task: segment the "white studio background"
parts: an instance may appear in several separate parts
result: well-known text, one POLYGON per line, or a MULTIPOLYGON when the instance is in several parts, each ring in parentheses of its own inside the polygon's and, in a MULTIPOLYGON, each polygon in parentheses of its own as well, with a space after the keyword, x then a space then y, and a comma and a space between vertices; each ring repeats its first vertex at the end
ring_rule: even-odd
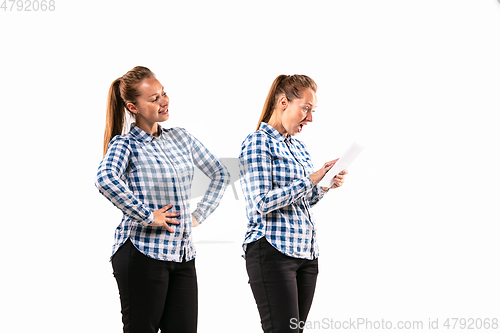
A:
MULTIPOLYGON (((309 74, 318 83, 318 107, 312 123, 297 137, 306 142, 318 168, 325 162, 339 156, 354 140, 366 148, 352 166, 344 187, 331 192, 315 209, 321 245, 320 272, 316 296, 309 317, 311 321, 335 320, 414 321, 445 320, 449 318, 500 318, 499 174, 500 48, 500 4, 495 0, 445 0, 219 1, 55 1, 55 11, 20 11, 8 1, 0 11, 1 42, 0 87, 3 116, 2 143, 2 272, 0 330, 4 332, 121 332, 120 302, 109 259, 114 230, 121 215, 92 185, 101 155, 107 90, 113 80, 138 64, 153 69, 171 99, 171 116, 165 126, 184 126, 219 157, 237 157, 242 139, 255 128, 268 88, 277 74, 309 74)), ((249 287, 240 248, 245 230, 244 203, 228 189, 217 211, 195 232, 199 286, 199 332, 260 332, 259 315, 249 287)), ((305 331, 322 332, 328 329, 318 327, 305 331)))

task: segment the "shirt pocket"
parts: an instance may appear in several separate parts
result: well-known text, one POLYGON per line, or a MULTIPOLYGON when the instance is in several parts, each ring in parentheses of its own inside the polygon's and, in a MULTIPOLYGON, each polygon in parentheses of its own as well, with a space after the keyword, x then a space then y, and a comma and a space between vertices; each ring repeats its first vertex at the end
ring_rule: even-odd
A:
POLYGON ((312 162, 309 155, 305 149, 294 149, 293 153, 295 160, 296 158, 296 162, 300 163, 300 164, 296 166, 299 167, 304 176, 310 175, 311 174, 315 172, 312 162))
POLYGON ((302 167, 293 159, 289 158, 280 158, 273 159, 272 166, 273 188, 280 187, 288 185, 295 180, 303 177, 302 167))

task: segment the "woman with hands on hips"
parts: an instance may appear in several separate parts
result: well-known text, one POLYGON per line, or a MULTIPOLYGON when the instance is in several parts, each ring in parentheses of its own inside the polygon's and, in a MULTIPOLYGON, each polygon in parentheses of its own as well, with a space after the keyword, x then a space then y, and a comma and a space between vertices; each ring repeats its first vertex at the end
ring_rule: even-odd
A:
MULTIPOLYGON (((299 322, 305 322, 313 299, 318 271, 318 247, 316 239, 316 223, 310 210, 330 189, 317 185, 337 160, 328 162, 315 172, 306 146, 294 136, 301 132, 308 123, 312 122, 312 114, 317 104, 316 95, 317 85, 312 79, 304 75, 280 75, 274 81, 267 96, 258 126, 257 131, 248 135, 242 144, 239 158, 243 192, 245 197, 248 226, 243 246, 250 285, 260 314, 262 327, 265 333, 302 332, 299 322)), ((333 188, 341 187, 348 170, 343 170, 334 180, 333 188)))
POLYGON ((137 66, 113 82, 109 90, 104 143, 104 156, 99 166, 96 181, 96 185, 100 192, 123 212, 123 217, 115 232, 115 238, 111 260, 120 295, 124 332, 148 333, 153 332, 197 332, 198 297, 195 264, 195 251, 191 236, 192 227, 202 223, 217 207, 229 181, 229 173, 223 164, 194 137, 183 128, 164 128, 158 124, 169 119, 169 99, 162 85, 148 68, 137 66), (190 213, 191 184, 195 165, 211 179, 209 187, 194 211, 190 213), (126 111, 135 120, 128 133, 122 134, 126 111))

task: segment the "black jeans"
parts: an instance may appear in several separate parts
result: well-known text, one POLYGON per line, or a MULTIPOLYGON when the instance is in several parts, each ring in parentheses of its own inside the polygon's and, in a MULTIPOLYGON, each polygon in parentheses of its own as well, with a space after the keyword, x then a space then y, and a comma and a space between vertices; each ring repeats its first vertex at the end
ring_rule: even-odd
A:
POLYGON ((116 279, 119 289, 122 311, 122 317, 125 333, 156 333, 160 328, 162 333, 196 332, 197 328, 198 296, 195 260, 181 263, 157 260, 147 257, 135 248, 131 241, 127 240, 114 255, 112 259, 113 273, 116 279))
POLYGON ((311 306, 314 294, 318 272, 318 259, 309 260, 290 257, 283 254, 270 245, 264 237, 247 245, 246 258, 246 265, 250 285, 256 301, 261 319, 262 328, 265 333, 302 332, 299 328, 299 321, 305 322, 311 306))

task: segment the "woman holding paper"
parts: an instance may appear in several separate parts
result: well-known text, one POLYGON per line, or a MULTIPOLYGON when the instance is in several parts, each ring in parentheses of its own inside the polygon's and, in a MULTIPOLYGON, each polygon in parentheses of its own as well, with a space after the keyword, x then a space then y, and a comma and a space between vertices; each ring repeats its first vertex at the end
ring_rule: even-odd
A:
MULTIPOLYGON (((314 172, 310 157, 304 144, 293 137, 302 131, 305 125, 312 121, 312 114, 316 105, 316 83, 306 75, 280 75, 273 82, 263 108, 257 131, 248 135, 242 144, 239 158, 243 192, 246 200, 246 211, 249 221, 243 248, 245 252, 246 264, 249 281, 259 310, 263 331, 267 333, 288 332, 302 332, 300 323, 305 322, 312 303, 318 271, 318 251, 315 222, 310 210, 330 189, 317 185, 334 164, 336 160, 325 163, 322 168, 314 172)), ((333 188, 343 186, 345 170, 334 178, 333 188)))

